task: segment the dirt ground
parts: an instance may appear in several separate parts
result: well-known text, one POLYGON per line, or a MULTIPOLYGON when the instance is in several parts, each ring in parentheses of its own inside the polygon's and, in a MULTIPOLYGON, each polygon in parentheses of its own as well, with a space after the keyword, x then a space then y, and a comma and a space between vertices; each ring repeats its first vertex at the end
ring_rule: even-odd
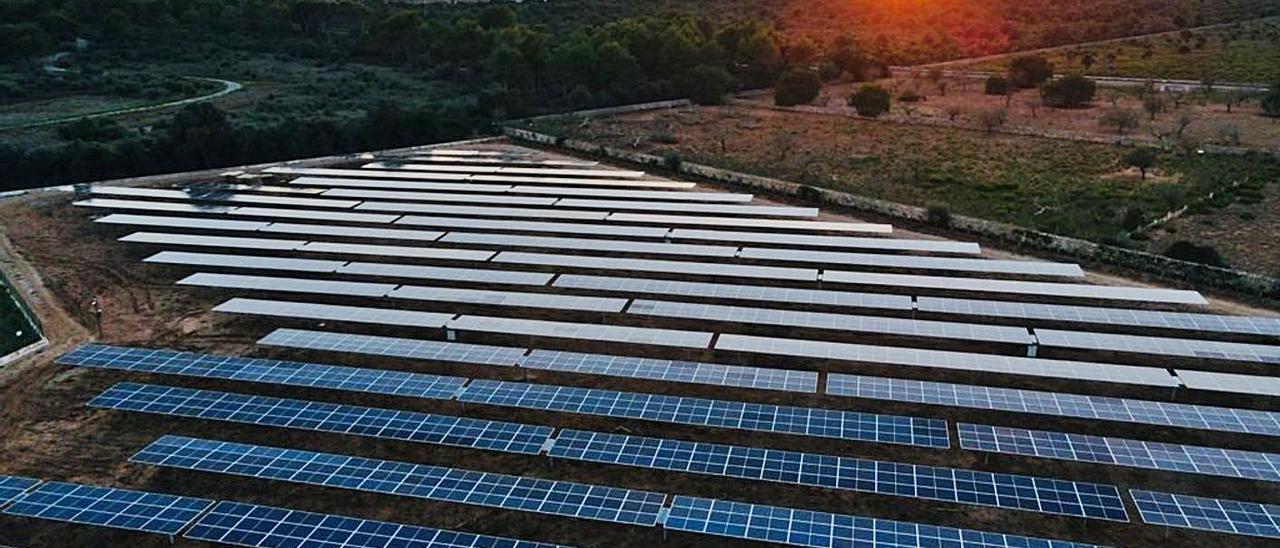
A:
POLYGON ((1280 231, 1280 192, 1274 184, 1265 188, 1263 201, 1252 204, 1236 202, 1227 207, 1200 214, 1189 214, 1161 226, 1152 233, 1148 249, 1158 251, 1166 249, 1176 241, 1185 240, 1198 245, 1211 246, 1218 250, 1227 263, 1244 270, 1270 276, 1280 275, 1280 243, 1270 237, 1280 231))
MULTIPOLYGON (((52 358, 86 341, 240 355, 252 355, 507 380, 525 379, 510 369, 259 348, 252 343, 276 325, 306 327, 306 323, 254 320, 209 313, 209 308, 230 296, 244 293, 174 287, 185 270, 139 264, 148 251, 112 241, 120 231, 92 225, 88 212, 70 207, 65 194, 0 205, 6 271, 13 273, 43 321, 52 347, 41 355, 0 370, 0 473, 91 483, 264 504, 583 546, 749 546, 753 543, 674 533, 666 540, 660 530, 234 477, 127 464, 129 456, 163 434, 178 434, 684 494, 772 504, 1121 546, 1269 546, 1267 541, 1140 525, 1135 508, 1129 507, 1131 523, 1115 523, 850 492, 583 463, 382 440, 89 409, 83 404, 115 382, 131 381, 433 412, 643 435, 789 449, 1072 479, 1275 503, 1280 503, 1280 488, 1258 482, 997 455, 797 437, 331 391, 68 368, 51 364, 52 358), (86 303, 96 295, 106 312, 101 336, 96 336, 86 303)), ((1277 450, 1275 440, 1239 435, 1116 424, 970 410, 533 371, 527 379, 534 382, 913 415, 976 422, 1239 448, 1277 450)), ((0 543, 28 547, 164 547, 169 539, 0 516, 0 543)), ((817 368, 822 371, 865 371, 861 367, 838 363, 783 364, 763 358, 757 365, 817 368)), ((1214 311, 1266 313, 1241 303, 1214 300, 1214 311)), ((569 313, 538 312, 537 316, 572 321, 599 321, 569 313)), ((578 343, 581 351, 628 353, 631 349, 578 343)), ((1091 280, 1133 284, 1138 283, 1096 274, 1091 280)), ((733 361, 707 352, 690 358, 733 361)), ((433 337, 430 333, 393 332, 399 336, 433 337)), ((1054 389, 1052 381, 1036 381, 1032 387, 1054 389)), ((177 538, 176 546, 206 545, 177 538)))

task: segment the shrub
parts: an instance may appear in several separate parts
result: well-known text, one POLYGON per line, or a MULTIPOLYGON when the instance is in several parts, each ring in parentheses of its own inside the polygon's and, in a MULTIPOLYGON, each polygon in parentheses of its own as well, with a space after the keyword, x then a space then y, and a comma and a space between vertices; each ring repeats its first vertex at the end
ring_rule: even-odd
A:
POLYGON ((910 103, 923 101, 927 98, 914 89, 909 89, 900 94, 898 99, 902 102, 906 102, 910 103))
POLYGON ((991 132, 1004 125, 1007 120, 1007 111, 1002 108, 995 108, 978 113, 978 122, 984 131, 991 132))
POLYGON ((950 225, 952 221, 952 216, 948 204, 941 202, 931 202, 926 204, 926 210, 925 215, 927 223, 935 226, 946 227, 950 225))
POLYGON ((1096 83, 1092 80, 1081 75, 1069 75, 1044 83, 1041 88, 1041 93, 1046 105, 1058 108, 1078 108, 1091 103, 1096 93, 1096 83))
POLYGON ((724 68, 708 65, 700 65, 688 71, 680 77, 678 83, 686 96, 695 103, 707 105, 723 103, 725 95, 733 89, 734 79, 724 68))
POLYGON ((1117 130, 1117 134, 1122 134, 1137 127, 1140 122, 1140 117, 1138 113, 1132 109, 1118 108, 1108 108, 1099 119, 1100 126, 1109 127, 1113 127, 1117 130))
POLYGON ((1156 159, 1156 154, 1152 149, 1144 147, 1140 147, 1134 149, 1127 154, 1124 159, 1124 163, 1128 166, 1138 168, 1140 171, 1142 179, 1145 180, 1148 170, 1155 165, 1156 159))
POLYGON ((1028 88, 1035 87, 1053 77, 1053 66, 1044 56, 1036 55, 1024 55, 1014 58, 1010 64, 1009 77, 1013 84, 1019 87, 1028 88))
POLYGON ((663 164, 669 170, 678 172, 682 165, 683 161, 681 156, 678 152, 672 151, 664 154, 663 157, 663 164))
POLYGON ((857 112, 860 116, 871 117, 876 117, 890 110, 890 93, 882 87, 877 85, 864 85, 849 98, 848 102, 857 112))
POLYGON ((777 82, 775 89, 775 104, 779 106, 793 106, 811 103, 818 97, 821 91, 821 80, 817 74, 809 70, 791 70, 784 73, 777 82))
POLYGON ((1200 246, 1184 240, 1180 240, 1170 245, 1163 255, 1176 259, 1213 266, 1225 267, 1227 264, 1216 249, 1212 246, 1200 246))
POLYGON ((1135 230, 1144 224, 1146 216, 1145 212, 1140 207, 1132 206, 1125 210, 1121 222, 1121 227, 1129 231, 1135 230))
POLYGON ((986 80, 985 87, 985 93, 988 95, 1006 95, 1009 93, 1010 85, 1008 81, 1004 77, 992 75, 986 80))
POLYGON ((1260 107, 1263 114, 1270 117, 1280 117, 1280 80, 1272 85, 1270 90, 1260 101, 1260 107))

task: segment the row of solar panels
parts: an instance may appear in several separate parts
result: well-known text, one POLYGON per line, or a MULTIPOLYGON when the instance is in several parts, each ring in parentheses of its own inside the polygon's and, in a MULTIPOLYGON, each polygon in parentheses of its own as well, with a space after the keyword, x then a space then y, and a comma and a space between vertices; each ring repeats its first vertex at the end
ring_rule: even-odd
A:
MULTIPOLYGON (((953 470, 797 453, 572 431, 562 432, 553 443, 541 439, 550 429, 533 432, 507 424, 497 427, 482 422, 436 417, 439 426, 414 425, 414 419, 431 423, 434 418, 422 416, 402 417, 395 412, 211 392, 127 384, 117 386, 93 401, 95 406, 291 427, 385 437, 529 453, 548 449, 551 456, 636 466, 700 473, 910 496, 939 500, 1109 519, 1126 520, 1117 492, 1098 489, 1103 486, 1027 478, 976 475, 953 470), (796 470, 796 476, 766 474, 764 470, 796 470), (720 458, 725 466, 714 465, 720 458)), ((203 448, 187 461, 220 460, 203 448)), ((242 470, 243 464, 224 460, 221 465, 242 470)), ((390 479, 393 484, 404 485, 404 480, 390 479)), ((463 392, 459 399, 470 401, 463 392)), ((1229 464, 1217 464, 1218 471, 1229 464)))
MULTIPOLYGON (((86 345, 57 359, 59 364, 146 373, 231 380, 436 399, 454 399, 471 402, 492 400, 492 387, 485 387, 481 397, 468 394, 466 378, 317 364, 96 345, 86 345)), ((970 450, 1097 463, 1169 471, 1280 482, 1280 455, 1275 454, 962 423, 957 425, 962 448, 970 450)), ((303 405, 261 398, 163 388, 140 389, 110 398, 113 407, 153 408, 157 399, 184 400, 169 413, 200 417, 205 413, 192 402, 201 401, 224 410, 243 407, 281 410, 270 417, 273 424, 290 425, 293 417, 301 415, 358 416, 367 417, 382 415, 389 422, 409 422, 411 415, 378 411, 362 411, 346 406, 310 403, 303 405)), ((697 454, 731 454, 745 449, 670 449, 681 442, 623 436, 607 438, 606 446, 644 445, 654 448, 666 445, 669 450, 658 453, 697 454)), ((487 431, 486 427, 449 421, 431 430, 448 437, 456 430, 487 431)), ((523 361, 557 361, 562 353, 536 350, 523 361)), ((524 451, 534 451, 547 445, 534 434, 519 442, 524 451)), ((576 355, 577 360, 596 357, 607 362, 620 358, 612 356, 576 355)), ((520 426, 502 429, 526 436, 520 426)), ((798 472, 806 466, 774 467, 798 472)), ((802 455, 794 458, 822 461, 819 457, 802 455)), ((939 446, 943 439, 935 438, 926 447, 939 446)), ((513 440, 503 440, 507 450, 512 450, 513 440)), ((422 428, 411 439, 420 439, 422 428)), ((657 457, 651 456, 637 460, 647 461, 657 457)), ((344 428, 340 423, 327 428, 344 428)), ((559 440, 552 448, 560 450, 559 440)), ((474 355, 462 358, 476 360, 474 355)))
POLYGON ((280 176, 302 176, 385 180, 397 180, 432 183, 452 182, 457 183, 547 185, 622 188, 681 190, 693 189, 696 185, 690 182, 642 179, 613 179, 570 177, 542 175, 486 174, 433 173, 410 170, 373 170, 369 169, 274 167, 263 170, 264 174, 280 176))
POLYGON ((362 167, 375 170, 382 169, 422 171, 444 173, 517 175, 532 176, 609 178, 620 179, 638 179, 645 176, 645 172, 611 169, 596 169, 548 167, 519 167, 500 165, 493 166, 473 165, 446 165, 392 162, 373 162, 362 167))

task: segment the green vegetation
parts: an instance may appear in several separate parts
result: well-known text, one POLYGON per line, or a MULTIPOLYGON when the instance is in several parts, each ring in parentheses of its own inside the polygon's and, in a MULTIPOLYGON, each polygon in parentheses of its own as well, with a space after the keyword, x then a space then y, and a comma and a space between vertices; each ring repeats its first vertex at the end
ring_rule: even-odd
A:
POLYGON ((788 71, 782 74, 775 86, 775 103, 779 106, 791 106, 808 104, 814 101, 821 92, 822 82, 818 74, 812 71, 796 69, 788 71))
POLYGON ((1057 108, 1079 108, 1087 105, 1092 102, 1096 92, 1096 83, 1092 80, 1080 75, 1068 75, 1044 83, 1041 88, 1044 105, 1057 108))
POLYGON ((891 98, 889 92, 882 87, 875 85, 864 85, 855 93, 848 100, 850 106, 854 107, 860 116, 875 118, 889 111, 891 98))
POLYGON ((0 356, 6 355, 39 340, 39 334, 37 330, 30 322, 8 286, 0 283, 0 356))

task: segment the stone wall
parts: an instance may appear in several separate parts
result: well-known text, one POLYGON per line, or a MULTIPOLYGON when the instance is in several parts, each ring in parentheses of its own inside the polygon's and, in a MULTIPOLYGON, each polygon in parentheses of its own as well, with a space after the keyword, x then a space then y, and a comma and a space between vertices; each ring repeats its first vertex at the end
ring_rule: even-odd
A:
MULTIPOLYGON (((1280 298, 1280 280, 1237 270, 1214 267, 1149 253, 1036 231, 1014 225, 954 214, 945 229, 996 243, 999 247, 1026 250, 1068 257, 1079 261, 1094 262, 1139 272, 1152 277, 1254 297, 1280 298)), ((647 167, 660 167, 680 174, 764 192, 798 197, 825 206, 866 213, 910 223, 926 223, 927 216, 924 208, 697 164, 671 161, 658 156, 604 146, 592 142, 561 138, 515 127, 506 127, 505 132, 510 139, 588 154, 647 167)))

